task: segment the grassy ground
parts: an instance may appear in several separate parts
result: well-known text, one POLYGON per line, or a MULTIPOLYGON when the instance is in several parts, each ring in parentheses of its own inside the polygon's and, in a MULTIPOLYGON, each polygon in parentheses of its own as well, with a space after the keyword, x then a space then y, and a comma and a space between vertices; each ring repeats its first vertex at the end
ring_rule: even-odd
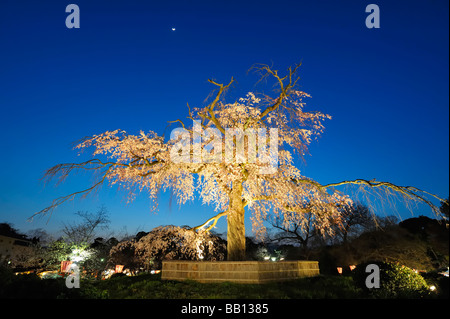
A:
POLYGON ((335 298, 361 298, 361 291, 354 286, 352 279, 348 277, 326 276, 321 276, 294 280, 287 282, 272 283, 259 285, 255 284, 239 284, 227 282, 216 284, 204 284, 193 281, 186 281, 182 282, 172 281, 161 281, 159 275, 140 275, 142 276, 113 278, 95 284, 96 289, 107 292, 108 298, 116 298, 125 299, 129 298, 138 299, 245 299, 312 299, 335 298))
MULTIPOLYGON (((352 277, 342 276, 321 275, 316 277, 305 278, 284 282, 277 282, 265 284, 240 284, 227 282, 215 284, 205 284, 192 281, 162 281, 160 275, 144 274, 132 277, 123 276, 99 281, 81 279, 79 288, 66 288, 65 279, 41 279, 35 275, 28 275, 18 276, 0 271, 0 299, 6 298, 11 299, 139 299, 351 299, 374 298, 357 287, 352 277)), ((448 298, 448 278, 441 278, 442 283, 436 282, 438 288, 437 293, 431 294, 427 298, 448 298)))
POLYGON ((313 299, 336 298, 362 298, 361 290, 357 289, 351 277, 339 276, 321 276, 300 279, 284 282, 277 282, 266 284, 240 284, 227 282, 215 284, 206 284, 193 281, 162 281, 160 274, 146 274, 130 277, 124 276, 103 280, 95 280, 81 279, 79 288, 70 289, 66 287, 65 279, 41 279, 35 275, 15 275, 8 269, 0 268, 0 298, 17 299, 29 298, 34 299, 99 299, 208 299, 313 299))

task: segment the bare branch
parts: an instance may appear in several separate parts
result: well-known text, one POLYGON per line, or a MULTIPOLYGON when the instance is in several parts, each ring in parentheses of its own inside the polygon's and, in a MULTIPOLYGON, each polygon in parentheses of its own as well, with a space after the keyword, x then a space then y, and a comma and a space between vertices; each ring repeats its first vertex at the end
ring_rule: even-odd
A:
POLYGON ((219 87, 219 90, 214 99, 209 105, 205 108, 205 114, 201 113, 199 113, 200 116, 209 120, 214 123, 214 124, 219 131, 223 134, 225 134, 225 131, 215 116, 214 109, 214 108, 222 95, 230 86, 234 81, 233 76, 230 81, 227 85, 220 84, 210 79, 207 81, 219 87), (207 111, 208 114, 206 114, 207 111))
POLYGON ((187 130, 184 123, 179 119, 172 121, 168 121, 170 127, 170 124, 178 122, 182 125, 183 129, 187 130))
MULTIPOLYGON (((283 77, 278 76, 278 70, 273 70, 273 68, 267 65, 263 64, 257 64, 252 66, 251 70, 254 69, 260 73, 260 79, 258 82, 270 75, 275 78, 279 87, 280 91, 279 96, 275 99, 275 103, 265 108, 260 115, 258 120, 260 121, 264 119, 268 114, 278 109, 286 97, 290 96, 290 92, 295 86, 300 77, 296 77, 294 76, 301 64, 302 63, 298 63, 294 68, 290 67, 288 69, 289 73, 283 77), (287 78, 289 81, 286 84, 285 81, 287 78)), ((249 124, 249 120, 248 120, 244 127, 247 128, 249 124)))

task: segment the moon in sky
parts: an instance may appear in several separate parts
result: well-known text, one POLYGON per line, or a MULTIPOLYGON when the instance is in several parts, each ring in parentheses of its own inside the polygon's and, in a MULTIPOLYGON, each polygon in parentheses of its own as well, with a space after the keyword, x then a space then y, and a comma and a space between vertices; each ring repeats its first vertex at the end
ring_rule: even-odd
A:
POLYGON ((174 27, 172 27, 172 31, 175 31, 177 29, 174 27))

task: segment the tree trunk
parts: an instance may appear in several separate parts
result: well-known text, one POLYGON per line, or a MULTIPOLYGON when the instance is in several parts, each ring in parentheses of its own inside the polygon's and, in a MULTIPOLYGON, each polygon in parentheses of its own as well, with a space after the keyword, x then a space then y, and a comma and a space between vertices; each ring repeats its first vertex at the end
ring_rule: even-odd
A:
POLYGON ((232 186, 233 187, 229 204, 229 212, 227 216, 227 261, 240 261, 245 260, 245 250, 246 246, 245 229, 245 208, 242 199, 242 183, 237 184, 232 186))

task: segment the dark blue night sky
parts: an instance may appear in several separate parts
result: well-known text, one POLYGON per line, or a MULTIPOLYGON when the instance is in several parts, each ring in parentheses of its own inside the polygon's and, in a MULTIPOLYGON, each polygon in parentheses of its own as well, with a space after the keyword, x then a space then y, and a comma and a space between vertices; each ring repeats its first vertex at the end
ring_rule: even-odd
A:
MULTIPOLYGON (((95 211, 104 204, 111 214, 111 228, 132 233, 167 224, 196 226, 213 214, 212 209, 197 202, 181 207, 169 204, 169 196, 162 195, 158 215, 151 213, 149 203, 144 192, 131 204, 114 188, 104 187, 97 195, 67 203, 57 209, 48 223, 46 218, 29 223, 24 220, 48 205, 55 198, 82 189, 92 181, 90 175, 70 177, 62 186, 44 185, 40 180, 45 170, 58 163, 80 161, 71 144, 82 137, 120 128, 130 133, 152 130, 162 134, 169 120, 187 116, 187 104, 201 106, 212 88, 207 78, 227 83, 233 75, 238 82, 228 96, 235 97, 252 90, 271 90, 266 86, 253 86, 259 78, 246 71, 255 63, 273 64, 280 71, 301 60, 301 89, 313 96, 306 101, 308 110, 319 110, 333 116, 320 140, 312 145, 306 163, 298 162, 303 174, 323 183, 359 178, 385 180, 401 185, 412 185, 446 198, 449 193, 449 6, 448 0, 388 1, 337 1, 333 0, 299 1, 104 1, 95 0, 47 1, 0 0, 0 105, 1 109, 0 204, 0 222, 9 222, 22 231, 38 228, 54 230, 71 221, 78 210, 95 211), (380 8, 381 29, 367 29, 365 6, 375 2, 380 8), (80 9, 80 29, 69 29, 65 27, 66 5, 76 3, 80 9)), ((389 203, 379 214, 399 214, 404 219, 412 216, 400 203, 396 213, 389 203)), ((421 205, 412 209, 415 215, 429 215, 431 210, 421 205)), ((219 232, 224 231, 225 219, 218 223, 219 232)))

